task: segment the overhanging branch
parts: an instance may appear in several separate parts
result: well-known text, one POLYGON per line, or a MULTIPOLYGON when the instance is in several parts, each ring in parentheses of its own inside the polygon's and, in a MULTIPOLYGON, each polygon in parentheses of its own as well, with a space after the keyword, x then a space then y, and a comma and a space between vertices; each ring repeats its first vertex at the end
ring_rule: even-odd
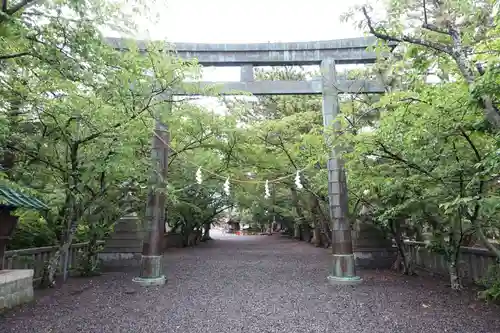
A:
MULTIPOLYGON (((430 48, 443 53, 447 54, 451 56, 452 54, 452 49, 448 46, 443 44, 425 40, 420 38, 410 36, 404 34, 399 37, 390 35, 385 32, 383 32, 379 29, 375 28, 372 20, 368 14, 366 7, 362 7, 363 14, 367 22, 368 27, 371 34, 378 38, 386 41, 401 42, 405 42, 430 48)), ((430 24, 427 28, 431 28, 430 24)))
POLYGON ((28 56, 32 54, 29 52, 17 52, 19 53, 14 53, 10 54, 0 55, 0 60, 7 60, 16 58, 26 56, 28 56))

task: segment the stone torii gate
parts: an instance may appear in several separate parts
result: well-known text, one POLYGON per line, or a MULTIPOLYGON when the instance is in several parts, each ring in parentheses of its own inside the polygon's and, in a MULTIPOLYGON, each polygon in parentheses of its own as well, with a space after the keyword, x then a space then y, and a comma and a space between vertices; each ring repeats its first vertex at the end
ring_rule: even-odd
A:
MULTIPOLYGON (((196 59, 200 65, 220 67, 237 66, 241 68, 240 82, 203 82, 191 83, 197 88, 201 89, 217 85, 221 86, 221 94, 235 94, 235 91, 244 91, 257 95, 322 94, 323 101, 322 105, 323 123, 325 128, 336 127, 334 120, 339 113, 338 93, 385 93, 384 87, 380 82, 372 80, 356 80, 336 79, 336 64, 366 64, 375 63, 377 54, 366 49, 376 43, 376 38, 368 37, 323 41, 284 43, 226 44, 212 44, 178 43, 173 46, 178 56, 185 59, 196 59), (320 65, 321 77, 308 81, 255 81, 254 76, 254 66, 286 66, 290 65, 320 65)), ((333 265, 328 280, 334 284, 355 284, 362 281, 356 274, 350 223, 347 216, 348 208, 347 183, 344 168, 337 151, 333 148, 327 165, 328 177, 329 212, 332 222, 332 249, 333 265)), ((120 39, 108 39, 109 43, 118 49, 125 50, 127 45, 120 39)), ((173 91, 174 95, 192 95, 192 93, 185 91, 173 91)), ((146 42, 137 41, 139 49, 146 49, 146 42)))

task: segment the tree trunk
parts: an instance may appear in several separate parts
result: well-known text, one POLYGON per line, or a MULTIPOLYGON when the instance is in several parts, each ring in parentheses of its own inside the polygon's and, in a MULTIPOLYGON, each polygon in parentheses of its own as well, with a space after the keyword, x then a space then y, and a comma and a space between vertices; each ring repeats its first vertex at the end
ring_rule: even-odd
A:
POLYGON ((190 247, 195 245, 196 239, 196 233, 195 235, 194 231, 190 231, 192 232, 188 233, 187 238, 186 247, 190 247))
POLYGON ((194 245, 198 245, 201 241, 202 239, 202 230, 200 229, 196 229, 194 232, 195 236, 194 237, 194 245))
POLYGON ((448 256, 449 256, 448 260, 449 272, 451 288, 454 290, 460 290, 463 288, 461 279, 460 275, 459 266, 461 242, 463 238, 464 233, 462 228, 463 224, 461 220, 462 219, 462 215, 458 213, 456 219, 452 221, 451 226, 452 227, 449 232, 449 239, 448 243, 449 249, 448 256))
POLYGON ((47 261, 44 266, 41 283, 41 287, 48 288, 54 288, 56 283, 55 279, 57 270, 61 259, 61 254, 62 250, 60 246, 56 251, 47 261))
POLYGON ((402 271, 403 275, 415 275, 413 259, 410 252, 407 247, 402 236, 401 229, 401 220, 394 220, 389 222, 390 231, 393 237, 397 247, 398 253, 397 258, 392 267, 398 271, 402 271))
POLYGON ((314 246, 319 247, 320 247, 322 243, 321 230, 321 217, 318 213, 316 208, 319 203, 318 200, 314 194, 310 191, 309 190, 308 197, 308 206, 310 213, 311 211, 313 226, 313 232, 311 242, 314 246))
POLYGON ((415 275, 415 267, 413 258, 411 254, 407 249, 407 246, 403 243, 402 245, 396 241, 397 249, 398 249, 397 258, 392 267, 395 270, 405 275, 415 275))
POLYGON ((60 244, 58 248, 53 255, 49 258, 45 264, 43 272, 41 285, 44 287, 54 287, 56 282, 55 280, 57 271, 62 258, 64 261, 62 274, 65 274, 64 269, 69 269, 66 265, 70 247, 72 243, 74 235, 76 231, 78 223, 79 215, 76 209, 76 203, 75 196, 69 190, 67 196, 67 201, 69 196, 71 204, 69 208, 71 210, 69 214, 62 214, 67 217, 61 221, 68 221, 66 224, 66 228, 62 234, 60 244))
POLYGON ((98 260, 95 259, 100 250, 100 246, 98 243, 97 235, 95 232, 91 232, 91 236, 89 242, 89 243, 82 256, 78 259, 78 265, 79 263, 78 270, 81 276, 92 276, 99 275, 98 268, 98 260))
POLYGON ((312 202, 312 210, 313 214, 316 218, 315 219, 316 223, 315 224, 315 229, 317 228, 320 233, 320 239, 324 238, 327 242, 323 242, 326 248, 332 243, 330 235, 332 234, 330 227, 330 220, 324 213, 321 207, 318 197, 314 193, 310 192, 310 199, 312 202))
POLYGON ((205 223, 204 228, 204 232, 201 241, 204 242, 213 239, 210 236, 211 223, 205 223))
POLYGON ((451 289, 456 290, 462 290, 463 288, 462 284, 458 267, 458 264, 456 259, 452 259, 449 263, 448 268, 449 266, 449 275, 450 279, 451 289))
POLYGON ((181 233, 183 241, 183 247, 185 247, 190 246, 190 231, 191 229, 185 224, 184 223, 181 227, 181 233))
POLYGON ((295 239, 299 239, 300 241, 301 235, 301 231, 300 224, 296 222, 295 222, 294 227, 294 231, 293 238, 295 239))
POLYGON ((70 245, 71 240, 68 241, 58 247, 58 248, 54 253, 47 261, 44 266, 41 283, 41 287, 51 288, 55 287, 56 283, 56 276, 62 257, 68 253, 70 245))
MULTIPOLYGON (((452 56, 456 62, 459 69, 471 89, 474 84, 476 76, 474 72, 472 62, 468 59, 467 52, 463 46, 462 39, 458 30, 454 27, 450 27, 450 35, 452 39, 454 52, 453 51, 452 56)), ((500 129, 500 114, 493 103, 491 96, 483 95, 479 97, 479 102, 481 102, 483 109, 483 113, 485 117, 496 129, 500 129)))
POLYGON ((305 219, 302 211, 302 207, 300 205, 298 195, 296 190, 294 187, 290 187, 291 195, 292 199, 292 203, 295 208, 297 216, 298 216, 298 221, 294 221, 294 238, 296 239, 300 239, 301 237, 301 225, 304 221, 305 219))
POLYGON ((316 223, 315 222, 313 229, 313 236, 311 242, 314 246, 319 247, 321 246, 321 231, 319 225, 316 223))
POLYGON ((496 256, 497 262, 500 262, 500 249, 499 249, 489 241, 485 234, 482 226, 479 221, 475 220, 476 225, 476 229, 478 234, 478 236, 483 246, 492 252, 496 256))

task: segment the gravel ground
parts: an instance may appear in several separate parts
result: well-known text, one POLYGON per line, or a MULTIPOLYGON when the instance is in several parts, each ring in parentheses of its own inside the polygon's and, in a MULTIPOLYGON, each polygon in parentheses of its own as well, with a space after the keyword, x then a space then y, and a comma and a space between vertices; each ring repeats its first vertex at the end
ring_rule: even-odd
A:
POLYGON ((290 333, 327 332, 364 333, 390 332, 461 333, 500 332, 500 308, 488 307, 474 300, 471 294, 464 293, 459 296, 447 289, 443 283, 423 278, 403 278, 390 272, 359 272, 366 281, 357 287, 333 287, 326 282, 330 255, 327 250, 315 248, 310 245, 274 236, 234 236, 230 235, 195 248, 175 250, 164 256, 169 281, 166 286, 147 289, 140 288, 130 281, 137 269, 131 267, 120 272, 109 272, 99 277, 90 279, 72 279, 59 289, 39 293, 36 302, 6 313, 0 320, 0 333, 91 332, 101 333, 114 332, 127 333, 152 332, 185 333, 208 332, 220 333, 285 332, 290 333))

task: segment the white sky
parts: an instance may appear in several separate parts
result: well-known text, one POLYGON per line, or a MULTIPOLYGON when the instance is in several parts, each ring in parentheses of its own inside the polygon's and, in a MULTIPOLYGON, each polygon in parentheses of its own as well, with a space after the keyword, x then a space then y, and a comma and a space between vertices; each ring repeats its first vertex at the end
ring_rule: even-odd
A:
POLYGON ((363 35, 350 24, 340 24, 339 16, 360 1, 326 0, 290 1, 286 0, 167 0, 165 5, 161 5, 160 22, 149 29, 149 37, 155 39, 167 39, 172 42, 231 43, 272 42, 280 42, 324 40, 353 37, 363 35))
MULTIPOLYGON (((138 32, 138 38, 165 40, 172 42, 225 43, 287 42, 302 41, 328 40, 363 36, 363 32, 355 29, 353 23, 340 23, 340 16, 351 7, 363 0, 310 0, 306 1, 270 0, 155 0, 166 4, 153 6, 159 8, 158 22, 145 21, 140 25, 148 31, 138 32)), ((239 70, 232 68, 219 68, 215 71, 205 69, 204 80, 239 80, 239 70)))
MULTIPOLYGON (((305 1, 271 0, 156 0, 157 4, 151 7, 157 9, 157 22, 145 19, 138 22, 144 30, 137 33, 137 38, 142 39, 165 40, 171 42, 225 43, 286 42, 328 40, 363 36, 363 32, 355 29, 353 23, 340 23, 340 16, 362 0, 309 0, 305 1)), ((210 81, 238 81, 240 73, 238 68, 205 68, 203 72, 203 79, 210 81)), ((203 104, 209 101, 205 98, 203 104)))

